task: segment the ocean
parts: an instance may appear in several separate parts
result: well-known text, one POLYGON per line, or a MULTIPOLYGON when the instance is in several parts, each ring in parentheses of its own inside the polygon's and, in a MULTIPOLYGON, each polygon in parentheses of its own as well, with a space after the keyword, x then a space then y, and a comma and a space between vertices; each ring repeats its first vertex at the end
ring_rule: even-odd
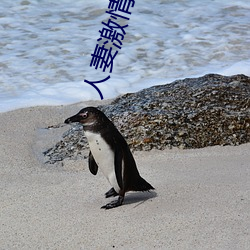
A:
POLYGON ((96 89, 83 80, 95 82, 110 76, 109 80, 96 84, 102 93, 104 99, 113 98, 121 94, 133 92, 155 85, 168 83, 178 79, 201 76, 208 73, 216 73, 225 75, 244 74, 250 76, 250 0, 240 0, 236 1, 230 0, 137 0, 132 8, 132 0, 129 10, 131 14, 115 11, 111 13, 123 13, 129 20, 120 17, 112 18, 106 12, 111 1, 105 0, 62 0, 58 1, 46 0, 1 0, 0 9, 0 113, 20 108, 41 105, 61 105, 90 100, 100 100, 100 96, 96 89), (113 30, 119 34, 113 42, 122 48, 108 46, 119 52, 112 60, 112 73, 108 67, 104 73, 102 68, 90 67, 90 63, 95 56, 95 49, 102 30, 107 27, 101 22, 108 23, 109 17, 113 22, 113 30))

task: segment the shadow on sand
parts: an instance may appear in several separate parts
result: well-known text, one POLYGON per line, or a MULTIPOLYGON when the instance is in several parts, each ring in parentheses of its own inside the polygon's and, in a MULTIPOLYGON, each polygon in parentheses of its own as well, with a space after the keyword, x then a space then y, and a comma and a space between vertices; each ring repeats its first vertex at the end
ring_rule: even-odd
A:
POLYGON ((135 192, 127 193, 125 197, 123 205, 134 204, 134 208, 142 204, 148 200, 157 197, 157 193, 154 191, 147 191, 143 192, 135 192))

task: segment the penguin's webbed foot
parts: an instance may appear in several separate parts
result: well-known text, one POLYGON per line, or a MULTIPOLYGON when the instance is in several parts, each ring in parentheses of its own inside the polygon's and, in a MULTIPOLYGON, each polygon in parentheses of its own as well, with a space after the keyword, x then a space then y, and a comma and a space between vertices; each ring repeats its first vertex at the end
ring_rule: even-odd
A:
POLYGON ((122 205, 124 198, 125 197, 119 196, 118 200, 113 201, 101 207, 103 209, 109 209, 117 207, 122 205))
POLYGON ((109 190, 109 191, 105 193, 105 196, 106 198, 113 197, 117 196, 118 194, 113 187, 109 190))

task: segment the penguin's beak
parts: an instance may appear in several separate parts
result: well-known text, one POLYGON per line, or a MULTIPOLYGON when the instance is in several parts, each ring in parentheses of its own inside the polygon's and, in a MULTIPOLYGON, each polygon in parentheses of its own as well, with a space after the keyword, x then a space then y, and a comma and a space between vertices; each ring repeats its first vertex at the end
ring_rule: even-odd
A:
POLYGON ((77 114, 73 116, 68 118, 64 121, 64 123, 69 124, 75 122, 80 122, 81 118, 78 114, 77 114))

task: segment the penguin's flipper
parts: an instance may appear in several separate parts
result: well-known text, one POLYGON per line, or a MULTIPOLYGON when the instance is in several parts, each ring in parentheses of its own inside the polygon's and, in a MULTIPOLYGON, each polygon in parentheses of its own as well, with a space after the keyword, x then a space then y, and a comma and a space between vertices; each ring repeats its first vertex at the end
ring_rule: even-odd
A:
POLYGON ((98 170, 98 165, 97 165, 93 156, 90 150, 89 155, 89 160, 88 158, 89 168, 90 172, 94 175, 96 175, 98 170))
POLYGON ((109 209, 117 207, 122 205, 124 198, 124 196, 120 196, 119 194, 118 200, 113 201, 101 207, 101 209, 109 209))
POLYGON ((105 193, 105 196, 106 198, 113 197, 117 196, 119 194, 114 190, 116 189, 112 188, 110 190, 105 193))
POLYGON ((115 169, 115 173, 117 181, 118 184, 121 190, 123 189, 122 171, 122 151, 116 144, 115 153, 114 161, 115 169))

